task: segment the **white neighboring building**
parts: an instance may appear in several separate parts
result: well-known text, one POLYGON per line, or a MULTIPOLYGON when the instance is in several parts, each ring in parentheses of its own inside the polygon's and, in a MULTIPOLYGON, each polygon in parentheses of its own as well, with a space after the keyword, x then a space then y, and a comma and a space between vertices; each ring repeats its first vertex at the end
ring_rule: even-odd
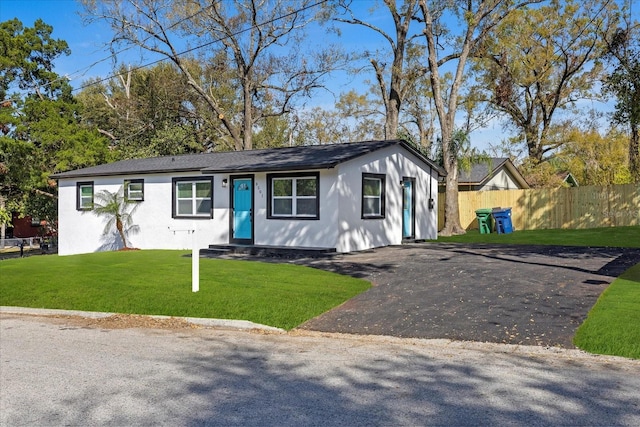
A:
POLYGON ((306 248, 323 248, 343 253, 399 244, 406 240, 437 239, 437 213, 438 179, 444 171, 405 142, 393 140, 231 152, 211 153, 128 160, 55 174, 59 189, 59 255, 66 255, 118 249, 121 244, 116 234, 103 236, 105 219, 92 214, 93 196, 102 189, 114 192, 123 186, 129 199, 140 203, 132 217, 138 232, 128 234, 130 246, 142 249, 192 249, 194 234, 198 248, 228 244, 306 248))
POLYGON ((458 182, 459 191, 476 191, 499 190, 530 189, 530 187, 528 183, 509 158, 491 158, 486 161, 482 161, 472 165, 470 170, 460 170, 458 182))

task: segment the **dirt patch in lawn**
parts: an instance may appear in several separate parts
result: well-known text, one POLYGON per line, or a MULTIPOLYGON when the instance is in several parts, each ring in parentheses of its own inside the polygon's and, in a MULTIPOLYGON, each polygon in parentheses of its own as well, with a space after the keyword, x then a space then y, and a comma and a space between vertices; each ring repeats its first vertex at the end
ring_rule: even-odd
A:
POLYGON ((35 315, 31 314, 27 315, 15 314, 11 314, 18 316, 41 317, 47 318, 54 321, 58 320, 62 323, 66 324, 70 324, 76 327, 85 328, 118 329, 146 328, 155 329, 167 329, 171 330, 186 329, 197 329, 202 326, 187 321, 181 318, 169 317, 155 317, 142 315, 122 314, 116 314, 105 317, 93 318, 70 315, 35 315))

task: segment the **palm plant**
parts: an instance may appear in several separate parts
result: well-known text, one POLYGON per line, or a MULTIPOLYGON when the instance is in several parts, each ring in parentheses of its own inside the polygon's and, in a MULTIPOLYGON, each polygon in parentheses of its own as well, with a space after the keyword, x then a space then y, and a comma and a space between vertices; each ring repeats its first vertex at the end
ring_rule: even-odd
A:
POLYGON ((107 218, 107 222, 103 234, 106 235, 110 233, 114 225, 120 237, 124 248, 128 249, 125 231, 132 228, 132 215, 139 205, 126 199, 124 195, 124 188, 122 187, 116 192, 112 192, 105 190, 96 193, 92 212, 97 216, 107 218))

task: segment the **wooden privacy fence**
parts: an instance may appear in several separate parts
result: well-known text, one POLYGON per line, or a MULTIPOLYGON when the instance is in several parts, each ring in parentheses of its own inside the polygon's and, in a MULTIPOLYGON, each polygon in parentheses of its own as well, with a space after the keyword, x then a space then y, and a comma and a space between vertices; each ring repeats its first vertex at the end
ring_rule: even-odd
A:
MULTIPOLYGON (((459 191, 460 218, 462 226, 468 229, 478 229, 475 211, 480 208, 511 207, 513 227, 518 230, 566 228, 592 228, 614 226, 629 226, 640 225, 640 184, 628 184, 624 185, 600 186, 589 186, 569 188, 484 191, 459 191)), ((444 193, 440 193, 438 202, 439 208, 438 217, 440 230, 444 225, 444 193)))

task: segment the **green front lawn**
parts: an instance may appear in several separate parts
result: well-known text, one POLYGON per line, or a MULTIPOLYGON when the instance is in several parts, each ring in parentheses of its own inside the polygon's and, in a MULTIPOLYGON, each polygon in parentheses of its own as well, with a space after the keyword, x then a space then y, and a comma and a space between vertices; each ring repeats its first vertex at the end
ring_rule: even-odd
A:
POLYGON ((614 355, 640 359, 640 263, 627 271, 610 285, 602 294, 584 322, 578 329, 574 338, 574 344, 581 349, 592 353, 614 355))
POLYGON ((587 229, 564 229, 530 230, 515 231, 508 234, 480 234, 478 230, 470 230, 464 235, 446 237, 438 236, 438 242, 475 243, 527 244, 532 245, 554 245, 577 246, 606 247, 640 247, 640 226, 632 226, 630 227, 614 227, 587 229))
MULTIPOLYGON (((200 259, 200 293, 191 293, 191 259, 185 251, 146 251, 108 252, 63 257, 38 256, 0 261, 0 305, 125 313, 248 320, 285 329, 290 329, 336 306, 369 288, 370 284, 362 280, 295 265, 211 259, 200 259)), ((589 352, 640 358, 640 263, 620 277, 604 292, 575 336, 575 345, 589 352)), ((483 235, 472 231, 465 235, 439 239, 439 241, 479 243, 536 244, 583 246, 640 247, 640 226, 583 230, 552 230, 518 231, 505 235, 483 235)))
POLYGON ((247 320, 258 323, 286 329, 290 329, 338 305, 369 288, 370 282, 302 266, 244 261, 209 259, 200 259, 200 292, 191 292, 191 252, 176 251, 143 250, 121 252, 105 252, 71 256, 36 256, 0 261, 0 305, 90 311, 247 320))

